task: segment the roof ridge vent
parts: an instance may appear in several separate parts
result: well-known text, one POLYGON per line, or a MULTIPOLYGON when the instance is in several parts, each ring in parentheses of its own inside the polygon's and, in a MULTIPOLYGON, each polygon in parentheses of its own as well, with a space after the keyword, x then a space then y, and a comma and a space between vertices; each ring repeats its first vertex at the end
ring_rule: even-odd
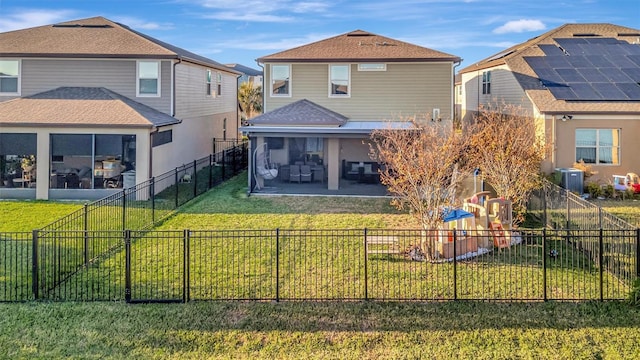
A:
POLYGON ((51 26, 57 28, 112 28, 112 26, 107 24, 55 24, 51 26))

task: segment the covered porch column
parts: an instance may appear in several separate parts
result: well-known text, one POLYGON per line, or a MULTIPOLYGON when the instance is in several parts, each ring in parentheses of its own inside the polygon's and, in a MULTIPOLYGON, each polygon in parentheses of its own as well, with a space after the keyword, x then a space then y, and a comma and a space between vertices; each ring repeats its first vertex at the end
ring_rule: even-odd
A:
POLYGON ((50 132, 45 129, 38 129, 37 134, 36 169, 36 199, 41 200, 49 200, 49 182, 51 173, 50 170, 50 132))
POLYGON ((328 190, 339 190, 340 168, 340 160, 339 156, 340 150, 340 138, 328 138, 328 143, 327 156, 328 158, 326 162, 327 166, 328 184, 328 190))

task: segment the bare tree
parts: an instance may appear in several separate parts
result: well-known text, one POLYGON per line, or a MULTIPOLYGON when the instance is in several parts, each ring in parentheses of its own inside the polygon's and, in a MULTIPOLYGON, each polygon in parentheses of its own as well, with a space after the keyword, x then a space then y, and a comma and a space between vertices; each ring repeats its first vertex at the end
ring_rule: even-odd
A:
POLYGON ((404 119, 408 129, 399 130, 390 128, 377 130, 372 133, 372 138, 370 156, 384 164, 380 172, 381 181, 395 197, 391 204, 400 209, 408 209, 425 231, 426 237, 422 241, 422 249, 428 260, 434 255, 434 242, 430 239, 431 231, 438 228, 443 222, 443 210, 460 204, 454 192, 469 170, 461 163, 464 144, 459 133, 453 131, 449 122, 419 122, 414 119, 404 119))
POLYGON ((512 201, 514 212, 514 220, 516 224, 523 221, 526 210, 526 204, 531 192, 541 186, 541 164, 549 148, 545 141, 542 129, 538 128, 533 118, 522 107, 504 103, 495 103, 481 109, 473 124, 469 125, 465 130, 469 134, 468 159, 469 164, 480 169, 485 179, 496 191, 497 195, 512 201))
POLYGON ((262 112, 262 86, 256 86, 250 82, 243 82, 240 86, 238 94, 238 99, 246 115, 247 119, 250 119, 262 112))

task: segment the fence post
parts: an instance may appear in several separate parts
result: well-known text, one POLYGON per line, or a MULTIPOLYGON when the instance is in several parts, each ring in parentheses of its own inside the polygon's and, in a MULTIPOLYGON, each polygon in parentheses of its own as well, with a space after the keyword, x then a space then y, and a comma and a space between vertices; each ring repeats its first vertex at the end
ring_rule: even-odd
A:
POLYGON ((126 228, 126 189, 123 189, 122 192, 122 230, 124 231, 126 228))
POLYGON ((223 182, 225 179, 226 162, 225 155, 226 151, 224 150, 221 152, 222 156, 222 163, 221 176, 223 182))
POLYGON ((603 230, 601 227, 599 230, 599 252, 598 256, 599 270, 599 283, 600 301, 604 301, 603 288, 603 277, 604 257, 603 252, 604 248, 603 243, 603 230))
POLYGON ((89 247, 88 226, 88 205, 89 204, 85 203, 83 208, 84 210, 83 214, 84 218, 84 262, 85 266, 88 266, 89 262, 89 252, 88 247, 89 247))
POLYGON ((33 230, 32 233, 32 291, 34 296, 34 300, 37 300, 39 297, 39 270, 38 255, 39 257, 38 250, 38 230, 33 230))
POLYGON ((569 201, 570 191, 567 189, 565 189, 566 199, 567 202, 566 207, 567 212, 566 219, 566 229, 569 230, 570 228, 570 216, 571 218, 570 209, 570 199, 569 201))
POLYGON ((542 256, 543 278, 543 301, 548 301, 547 292, 547 254, 546 252, 547 232, 546 228, 543 228, 542 247, 542 256))
POLYGON ((368 248, 367 244, 368 230, 367 228, 364 228, 364 286, 365 284, 364 292, 364 296, 365 300, 369 300, 368 293, 368 248))
POLYGON ((279 235, 280 229, 276 227, 276 297, 275 301, 278 302, 280 301, 280 296, 279 291, 280 289, 279 278, 279 235))
POLYGON ((237 150, 238 150, 237 146, 234 146, 232 149, 232 155, 233 153, 232 162, 233 160, 232 167, 232 176, 234 176, 238 173, 237 168, 237 150))
POLYGON ((213 186, 213 154, 210 154, 209 157, 209 164, 208 189, 211 189, 213 186))
POLYGON ((212 141, 213 143, 213 154, 216 154, 216 138, 214 137, 212 141))
POLYGON ((183 268, 183 303, 190 301, 190 230, 184 230, 183 237, 183 241, 184 245, 183 246, 184 254, 183 263, 184 261, 183 268))
POLYGON ((156 225, 154 224, 156 223, 155 218, 155 177, 152 177, 151 180, 150 188, 151 196, 152 216, 152 224, 156 225))
POLYGON ((599 228, 602 228, 603 226, 603 211, 601 206, 598 206, 598 218, 599 228))
POLYGON ((636 278, 640 278, 640 227, 636 229, 636 278))
POLYGON ((131 287, 131 230, 124 230, 125 256, 125 301, 129 304, 131 301, 132 294, 131 287))
POLYGON ((545 184, 542 189, 542 193, 543 219, 543 227, 547 227, 549 223, 548 222, 547 203, 547 185, 545 184))
POLYGON ((456 252, 457 243, 456 245, 457 239, 457 230, 455 227, 453 230, 453 280, 454 300, 457 300, 457 250, 456 252))
POLYGON ((194 160, 193 163, 193 198, 197 197, 197 160, 194 160))
POLYGON ((178 197, 179 193, 179 187, 178 170, 178 166, 177 168, 176 166, 174 175, 175 187, 176 191, 175 192, 175 208, 177 209, 179 205, 179 201, 178 197))

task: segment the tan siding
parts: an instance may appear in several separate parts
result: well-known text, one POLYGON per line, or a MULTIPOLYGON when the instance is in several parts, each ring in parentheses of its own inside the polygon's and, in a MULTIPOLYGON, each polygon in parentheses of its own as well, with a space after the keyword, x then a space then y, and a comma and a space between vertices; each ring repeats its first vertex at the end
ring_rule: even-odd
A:
POLYGON ((222 76, 222 94, 219 96, 215 94, 216 90, 216 70, 212 68, 212 95, 206 95, 206 69, 208 68, 189 64, 181 63, 176 66, 176 117, 183 118, 196 117, 229 112, 235 112, 237 105, 237 83, 235 75, 229 73, 221 72, 222 76))
MULTIPOLYGON (((347 98, 330 98, 328 94, 328 64, 292 64, 291 97, 272 97, 267 93, 265 111, 270 111, 287 104, 303 99, 307 99, 344 115, 353 120, 394 120, 400 115, 416 115, 431 114, 432 108, 439 108, 443 119, 452 119, 452 97, 453 81, 451 63, 439 63, 435 64, 387 64, 387 71, 381 72, 370 71, 364 72, 357 71, 357 64, 351 64, 351 96, 347 98)), ((270 92, 270 67, 265 65, 267 92, 270 92)))
POLYGON ((22 96, 27 96, 64 86, 77 87, 104 87, 163 112, 169 114, 171 105, 171 61, 163 61, 161 68, 161 97, 136 97, 136 60, 130 60, 42 60, 22 59, 22 96))

